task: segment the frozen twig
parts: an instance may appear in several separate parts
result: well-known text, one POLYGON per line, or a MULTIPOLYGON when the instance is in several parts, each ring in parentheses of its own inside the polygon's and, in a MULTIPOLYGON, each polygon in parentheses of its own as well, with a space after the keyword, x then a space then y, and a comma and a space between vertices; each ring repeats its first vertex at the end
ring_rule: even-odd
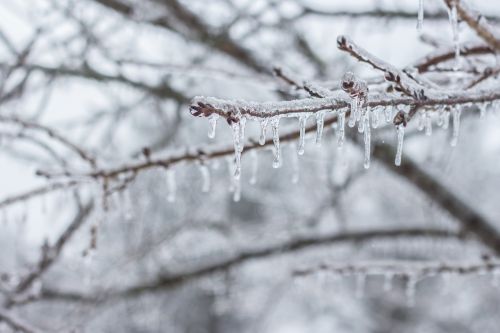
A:
POLYGON ((444 262, 435 261, 378 261, 347 263, 324 263, 312 268, 297 269, 292 272, 294 276, 300 277, 318 273, 322 271, 337 275, 355 275, 359 274, 370 275, 382 275, 401 276, 405 277, 409 275, 413 275, 422 278, 444 274, 449 274, 464 275, 493 273, 500 269, 500 261, 496 260, 477 260, 468 262, 456 261, 442 261, 444 262))

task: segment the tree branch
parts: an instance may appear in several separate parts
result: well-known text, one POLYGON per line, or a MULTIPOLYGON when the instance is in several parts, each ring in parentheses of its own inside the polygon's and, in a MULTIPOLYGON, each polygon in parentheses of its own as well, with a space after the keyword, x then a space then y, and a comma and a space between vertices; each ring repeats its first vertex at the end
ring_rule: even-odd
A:
POLYGON ((386 239, 391 240, 401 237, 417 238, 422 237, 438 239, 455 239, 462 236, 458 234, 444 230, 420 229, 403 229, 399 230, 379 230, 328 235, 319 235, 289 240, 283 243, 266 246, 259 249, 252 249, 244 250, 235 255, 229 257, 216 262, 209 263, 192 270, 162 276, 151 282, 137 285, 124 290, 112 291, 97 297, 77 294, 68 294, 51 290, 45 290, 42 295, 42 300, 60 300, 73 301, 102 302, 125 298, 133 298, 146 293, 173 288, 189 281, 207 276, 227 270, 251 260, 261 259, 277 255, 290 254, 313 247, 330 245, 338 243, 351 242, 357 243, 369 241, 386 239))

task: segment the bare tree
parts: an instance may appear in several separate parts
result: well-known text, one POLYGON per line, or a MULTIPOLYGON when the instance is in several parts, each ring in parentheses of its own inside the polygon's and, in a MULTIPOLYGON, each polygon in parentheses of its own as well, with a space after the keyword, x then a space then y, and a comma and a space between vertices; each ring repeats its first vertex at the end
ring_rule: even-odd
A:
POLYGON ((416 1, 396 5, 367 1, 357 9, 334 2, 323 9, 309 1, 94 0, 32 1, 1 3, 0 46, 0 131, 3 191, 0 206, 4 220, 1 242, 4 255, 0 263, 0 330, 25 332, 110 331, 226 332, 325 331, 340 329, 344 331, 484 331, 499 324, 495 311, 500 303, 495 287, 500 276, 500 232, 498 204, 498 143, 496 110, 500 104, 498 6, 476 1, 487 15, 483 15, 464 0, 416 1), (441 309, 463 294, 460 319, 441 309), (441 278, 451 293, 439 294, 441 278), (484 304, 479 314, 475 303, 484 304))

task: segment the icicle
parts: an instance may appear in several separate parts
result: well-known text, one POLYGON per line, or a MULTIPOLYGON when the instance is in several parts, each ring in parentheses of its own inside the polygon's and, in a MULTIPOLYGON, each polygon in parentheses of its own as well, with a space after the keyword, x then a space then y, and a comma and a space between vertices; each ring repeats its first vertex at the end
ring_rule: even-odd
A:
POLYGON ((451 25, 453 42, 455 49, 456 69, 458 69, 460 65, 460 43, 459 39, 458 20, 457 10, 455 1, 451 1, 451 7, 448 9, 449 19, 451 25))
POLYGON ((386 107, 384 111, 385 111, 385 121, 388 123, 392 122, 393 107, 394 106, 390 105, 386 107))
POLYGON ((245 129, 245 127, 247 118, 242 117, 239 122, 240 124, 240 153, 243 152, 244 148, 245 129))
POLYGON ((415 301, 416 287, 418 281, 417 277, 413 275, 409 275, 408 277, 407 275, 407 280, 405 293, 407 298, 407 304, 409 307, 413 307, 415 305, 415 301))
POLYGON ((250 154, 252 163, 251 176, 249 182, 252 185, 256 184, 257 180, 258 164, 258 156, 257 151, 258 150, 254 149, 250 151, 250 154))
POLYGON ((384 278, 383 290, 386 292, 390 291, 392 288, 392 284, 394 276, 394 274, 392 273, 385 273, 384 278))
POLYGON ((338 111, 337 128, 337 137, 338 147, 342 147, 344 142, 345 134, 345 115, 346 111, 344 110, 340 110, 338 111))
POLYGON ((233 139, 235 155, 234 160, 235 158, 235 164, 234 177, 238 179, 241 175, 241 154, 243 150, 243 146, 244 133, 246 118, 240 118, 239 121, 233 123, 232 125, 233 135, 233 139))
POLYGON ((266 140, 266 134, 268 122, 268 118, 266 118, 260 121, 260 127, 261 131, 260 132, 259 143, 260 145, 264 145, 266 140))
POLYGON ((450 143, 453 148, 457 145, 458 141, 460 126, 460 122, 461 110, 458 106, 452 110, 453 118, 453 128, 452 139, 450 143))
POLYGON ((325 113, 323 112, 320 112, 316 113, 316 120, 317 128, 316 135, 316 139, 315 143, 318 145, 321 145, 323 131, 324 125, 324 119, 325 113))
POLYGON ((441 127, 443 126, 444 122, 444 114, 445 112, 443 108, 440 108, 438 112, 438 116, 437 125, 441 127))
POLYGON ((396 166, 400 166, 401 165, 401 161, 403 148, 404 134, 404 129, 405 131, 404 125, 401 125, 397 126, 397 150, 395 160, 395 164, 396 166))
POLYGON ((443 125, 442 128, 446 130, 449 128, 449 124, 450 114, 451 111, 448 109, 449 110, 445 110, 444 115, 443 121, 443 125))
POLYGON ((364 120, 366 111, 365 111, 362 116, 362 118, 358 123, 358 132, 360 133, 364 133, 365 131, 365 122, 364 120))
POLYGON ((430 112, 426 112, 425 115, 425 133, 427 136, 431 136, 432 134, 432 120, 430 112))
POLYGON ((233 195, 233 201, 235 202, 239 202, 241 198, 241 179, 239 178, 233 178, 234 190, 233 195))
POLYGON ((205 193, 209 192, 210 190, 211 181, 209 168, 208 167, 206 164, 200 164, 200 170, 202 177, 202 192, 205 193))
POLYGON ((419 0, 418 13, 417 30, 419 34, 421 34, 423 25, 424 15, 424 2, 423 0, 419 0))
POLYGON ((359 111, 358 112, 359 102, 359 98, 357 97, 353 97, 351 100, 350 114, 349 119, 348 126, 352 128, 353 127, 355 126, 357 116, 359 111))
POLYGON ((166 170, 167 184, 167 190, 168 194, 167 197, 167 201, 171 203, 175 202, 176 196, 176 185, 175 172, 173 169, 169 168, 166 170))
POLYGON ((418 112, 418 118, 417 129, 420 131, 424 130, 425 126, 425 113, 421 110, 419 111, 418 112))
POLYGON ((273 153, 274 157, 273 162, 273 168, 279 168, 281 165, 281 153, 280 149, 279 128, 279 118, 277 118, 272 120, 272 122, 271 127, 272 125, 273 138, 274 148, 273 153))
POLYGON ((208 137, 211 139, 215 138, 216 129, 217 121, 219 117, 219 115, 214 113, 209 118, 210 130, 209 128, 208 137))
POLYGON ((486 103, 482 103, 482 105, 481 103, 479 107, 480 113, 480 119, 483 119, 485 117, 487 110, 488 104, 486 103))
POLYGON ((304 154, 305 148, 305 130, 307 118, 307 116, 300 116, 299 119, 299 132, 300 130, 299 142, 297 148, 297 154, 302 155, 304 154))
POLYGON ((293 184, 297 184, 299 180, 300 176, 299 159, 297 154, 292 154, 291 158, 293 159, 291 160, 292 166, 292 176, 291 180, 293 184))
POLYGON ((359 298, 363 298, 366 281, 366 275, 363 273, 358 273, 356 277, 356 282, 355 297, 359 299, 359 298))
POLYGON ((232 158, 231 157, 227 157, 226 159, 227 165, 227 170, 229 174, 230 180, 228 191, 230 192, 234 192, 235 188, 234 183, 235 178, 234 175, 234 162, 232 158))
POLYGON ((373 108, 372 115, 373 113, 372 127, 376 129, 379 125, 379 108, 375 108, 374 110, 373 108))
POLYGON ((364 168, 367 169, 370 167, 370 157, 371 149, 370 151, 371 140, 370 119, 370 113, 367 109, 363 117, 364 129, 364 143, 365 147, 364 156, 364 168))

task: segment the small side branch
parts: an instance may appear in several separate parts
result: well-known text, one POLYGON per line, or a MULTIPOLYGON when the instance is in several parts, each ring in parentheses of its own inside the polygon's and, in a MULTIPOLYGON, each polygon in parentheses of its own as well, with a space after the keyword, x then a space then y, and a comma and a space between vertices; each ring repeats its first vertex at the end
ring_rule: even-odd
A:
POLYGON ((417 276, 421 278, 443 274, 449 274, 466 275, 490 273, 495 273, 500 270, 500 261, 484 260, 483 261, 465 262, 432 262, 413 261, 405 262, 395 261, 373 262, 343 263, 324 263, 312 268, 297 269, 292 274, 297 277, 307 276, 313 274, 324 271, 325 272, 337 275, 356 275, 361 274, 366 275, 417 276))

